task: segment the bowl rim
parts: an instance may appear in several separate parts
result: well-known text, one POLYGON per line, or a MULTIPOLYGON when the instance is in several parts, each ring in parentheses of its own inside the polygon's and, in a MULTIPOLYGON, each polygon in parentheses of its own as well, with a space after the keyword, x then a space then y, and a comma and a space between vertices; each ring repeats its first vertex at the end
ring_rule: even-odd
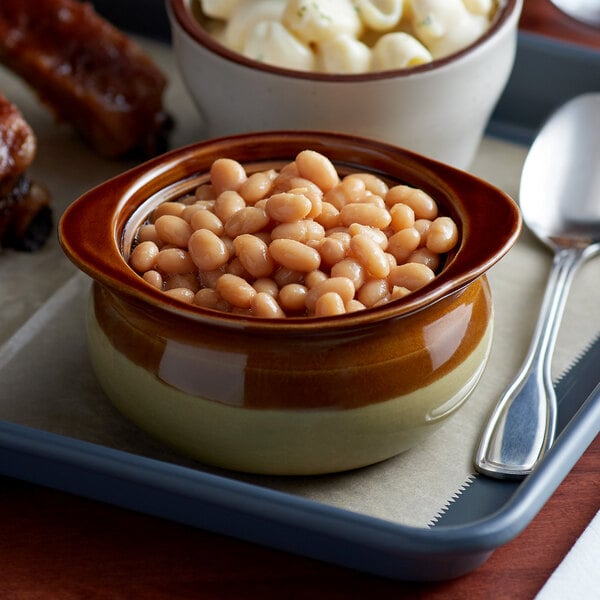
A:
POLYGON ((496 17, 490 26, 482 36, 464 48, 447 56, 432 61, 432 62, 408 68, 353 74, 335 74, 289 69, 272 65, 251 59, 224 46, 205 30, 191 12, 189 7, 192 0, 167 0, 167 13, 173 27, 175 23, 191 39, 203 47, 227 61, 246 68, 293 79, 332 82, 336 83, 370 81, 401 78, 402 79, 436 71, 459 61, 490 42, 513 18, 517 20, 524 0, 498 0, 499 5, 496 17))
POLYGON ((522 221, 518 205, 508 194, 474 175, 385 142, 344 133, 285 130, 239 134, 197 142, 171 151, 132 168, 98 185, 82 195, 67 207, 58 224, 58 238, 63 251, 77 267, 97 282, 144 305, 197 321, 220 326, 268 331, 319 330, 354 327, 402 317, 421 310, 459 291, 480 277, 509 251, 520 234, 522 221), (460 238, 459 247, 444 267, 429 284, 405 297, 381 306, 330 317, 289 317, 278 319, 244 316, 187 304, 172 298, 148 283, 128 265, 123 253, 123 242, 127 224, 150 198, 175 183, 208 171, 208 166, 219 156, 236 158, 274 146, 278 148, 279 156, 257 156, 254 162, 268 162, 292 160, 298 151, 309 148, 322 152, 336 164, 386 174, 385 165, 393 165, 394 171, 388 177, 429 191, 443 208, 443 212, 459 219, 460 238), (494 236, 477 226, 476 219, 485 219, 494 226, 494 236), (475 244, 479 244, 480 256, 473 252, 475 244))

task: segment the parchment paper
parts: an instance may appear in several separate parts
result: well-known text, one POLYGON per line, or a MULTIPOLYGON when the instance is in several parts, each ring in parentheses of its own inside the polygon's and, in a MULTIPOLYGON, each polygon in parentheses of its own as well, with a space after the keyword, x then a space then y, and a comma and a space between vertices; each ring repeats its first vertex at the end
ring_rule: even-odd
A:
MULTIPOLYGON (((31 255, 5 251, 0 254, 0 345, 0 419, 238 479, 295 494, 338 507, 408 525, 428 527, 473 477, 472 456, 479 433, 493 406, 524 358, 535 324, 551 259, 550 252, 525 231, 517 245, 489 274, 495 306, 495 331, 491 357, 481 382, 464 407, 435 436, 405 454, 373 466, 340 475, 294 478, 251 476, 215 470, 178 456, 151 439, 122 417, 104 396, 91 370, 86 353, 83 319, 89 281, 72 267, 53 238, 41 252, 31 255)), ((127 168, 132 164, 100 160, 85 147, 66 125, 57 125, 29 91, 10 74, 0 69, 0 90, 17 103, 34 128, 39 140, 39 153, 31 173, 52 191, 56 218, 73 199, 92 186, 127 168)), ((583 266, 571 291, 556 351, 553 371, 557 378, 600 331, 600 305, 597 298, 600 260, 583 266)), ((527 148, 487 137, 471 170, 517 198, 520 173, 527 148)), ((176 73, 169 47, 142 41, 170 76, 167 104, 179 123, 172 140, 173 148, 203 138, 202 125, 176 73)))

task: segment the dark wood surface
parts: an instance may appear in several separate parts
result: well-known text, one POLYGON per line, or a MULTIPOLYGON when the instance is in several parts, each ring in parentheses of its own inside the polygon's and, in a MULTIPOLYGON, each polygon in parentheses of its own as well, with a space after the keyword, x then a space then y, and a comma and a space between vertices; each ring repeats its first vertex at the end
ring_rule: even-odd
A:
MULTIPOLYGON (((312 598, 365 598, 373 595, 379 598, 447 599, 484 598, 520 600, 534 597, 600 508, 600 438, 597 438, 541 511, 521 535, 496 551, 486 563, 470 574, 456 580, 432 584, 414 584, 386 580, 202 531, 7 478, 0 478, 0 596, 3 600, 52 599, 130 599, 312 598)), ((521 26, 525 30, 596 48, 600 47, 599 32, 569 20, 546 0, 526 0, 521 26)))

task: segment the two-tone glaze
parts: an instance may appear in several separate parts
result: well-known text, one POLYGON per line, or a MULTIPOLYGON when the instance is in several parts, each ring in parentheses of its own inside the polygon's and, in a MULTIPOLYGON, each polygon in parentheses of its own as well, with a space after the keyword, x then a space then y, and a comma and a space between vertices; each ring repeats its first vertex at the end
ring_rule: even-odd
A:
POLYGON ((383 143, 343 135, 306 132, 275 132, 239 136, 201 143, 175 151, 129 171, 85 194, 66 211, 60 223, 60 240, 68 256, 95 280, 89 311, 90 350, 94 367, 109 397, 123 413, 161 440, 200 460, 228 468, 265 473, 301 474, 332 472, 366 465, 400 453, 427 437, 464 402, 476 384, 485 366, 491 343, 493 312, 490 291, 485 272, 510 249, 520 231, 520 215, 514 202, 501 191, 468 174, 383 143), (393 180, 425 189, 459 225, 461 241, 433 282, 401 300, 376 308, 336 317, 275 320, 242 317, 183 304, 154 289, 126 264, 134 227, 159 202, 192 189, 217 157, 228 156, 248 165, 291 160, 306 147, 329 156, 340 169, 372 171, 393 180))

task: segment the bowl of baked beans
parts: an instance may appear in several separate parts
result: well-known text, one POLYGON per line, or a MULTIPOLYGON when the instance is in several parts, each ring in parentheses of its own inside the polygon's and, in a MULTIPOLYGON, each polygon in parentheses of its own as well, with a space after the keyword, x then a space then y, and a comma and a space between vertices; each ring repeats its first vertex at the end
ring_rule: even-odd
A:
POLYGON ((136 167, 90 190, 68 207, 59 224, 59 238, 66 255, 92 279, 87 327, 89 352, 96 375, 113 405, 141 428, 178 451, 207 464, 240 471, 285 475, 329 473, 361 467, 395 456, 427 438, 465 403, 484 370, 492 342, 493 304, 486 271, 507 253, 519 234, 521 222, 517 205, 504 192, 465 172, 383 142, 337 133, 285 131, 244 134, 210 140, 178 149, 136 167))
POLYGON ((514 62, 521 0, 271 0, 169 0, 166 4, 171 27, 173 47, 179 70, 196 107, 208 138, 252 131, 290 129, 333 130, 387 141, 464 169, 471 163, 488 121, 508 81, 514 62))

